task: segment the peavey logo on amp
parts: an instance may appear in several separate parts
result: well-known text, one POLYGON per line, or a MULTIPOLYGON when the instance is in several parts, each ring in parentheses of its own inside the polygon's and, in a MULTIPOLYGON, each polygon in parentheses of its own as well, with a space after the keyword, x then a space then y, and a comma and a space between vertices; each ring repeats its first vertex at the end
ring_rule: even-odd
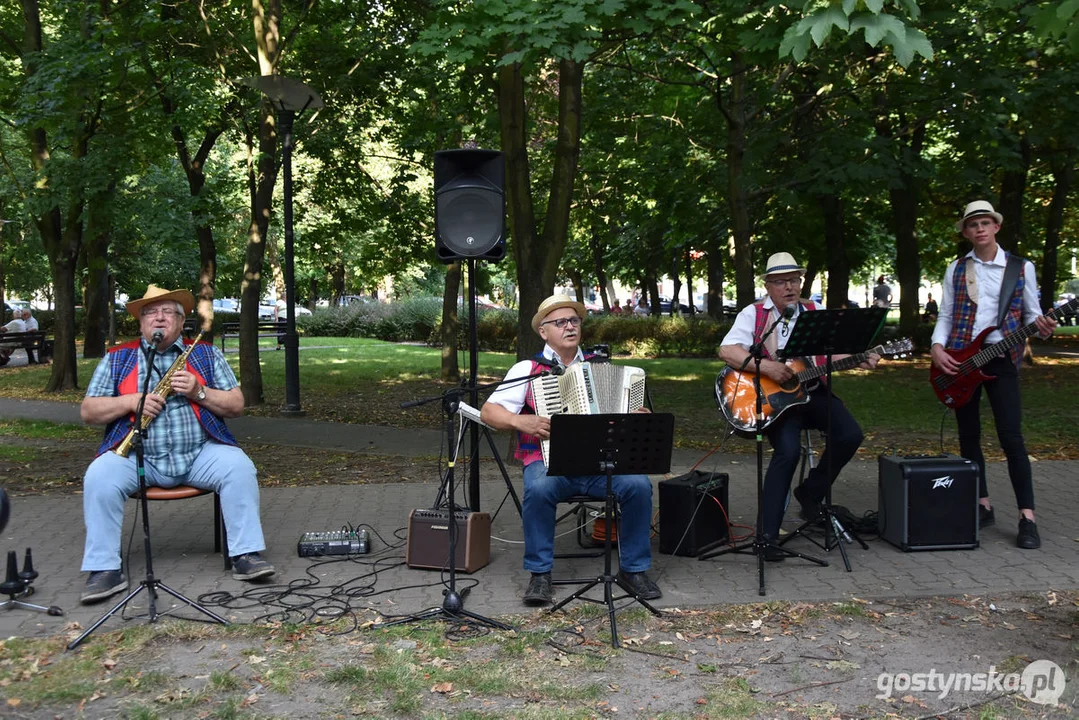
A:
POLYGON ((932 480, 932 485, 931 489, 950 488, 954 482, 954 478, 951 476, 943 476, 932 480))

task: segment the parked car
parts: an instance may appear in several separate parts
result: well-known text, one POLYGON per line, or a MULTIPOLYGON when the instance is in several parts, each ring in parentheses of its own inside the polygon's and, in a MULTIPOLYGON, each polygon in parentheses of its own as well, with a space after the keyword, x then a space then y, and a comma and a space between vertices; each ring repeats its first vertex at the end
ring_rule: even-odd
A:
POLYGON ((342 307, 348 307, 357 304, 373 304, 378 302, 378 300, 372 297, 356 295, 342 295, 337 302, 337 306, 342 307))
POLYGON ((215 298, 212 302, 214 312, 223 312, 238 313, 240 309, 240 304, 238 300, 229 298, 215 298))
MULTIPOLYGON (((664 296, 660 296, 659 308, 662 315, 668 315, 671 313, 672 301, 664 296)), ((690 315, 695 313, 690 307, 683 303, 679 302, 678 307, 680 313, 684 315, 690 315)))
MULTIPOLYGON (((283 319, 286 317, 287 309, 287 303, 284 299, 276 301, 276 306, 279 319, 283 319)), ((294 312, 297 317, 312 314, 309 309, 297 303, 294 307, 294 312)))

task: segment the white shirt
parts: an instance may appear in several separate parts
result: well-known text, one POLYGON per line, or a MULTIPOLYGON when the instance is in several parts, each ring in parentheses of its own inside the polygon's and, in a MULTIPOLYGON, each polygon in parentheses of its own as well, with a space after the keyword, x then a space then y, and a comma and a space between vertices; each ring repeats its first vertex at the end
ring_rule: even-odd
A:
POLYGON ((21 332, 25 332, 25 325, 21 319, 12 319, 10 322, 3 326, 6 332, 10 333, 21 332))
POLYGON ((39 325, 36 319, 31 316, 29 320, 24 320, 25 331, 30 332, 35 332, 39 330, 39 325))
MULTIPOLYGON (((991 261, 982 261, 972 251, 959 260, 951 262, 945 273, 938 317, 932 337, 932 344, 940 344, 946 347, 951 333, 954 303, 954 275, 959 262, 966 262, 966 258, 973 258, 978 297, 971 300, 976 304, 975 320, 971 337, 976 337, 987 328, 997 326, 999 297, 1007 260, 1004 250, 999 247, 995 256, 991 261)), ((1027 259, 1024 263, 1024 278, 1022 324, 1031 324, 1041 313, 1038 299, 1038 287, 1033 263, 1027 259)), ((1003 340, 1003 334, 996 330, 987 335, 986 343, 995 343, 1003 340)))
MULTIPOLYGON (((725 345, 740 345, 747 350, 754 342, 754 330, 756 325, 757 307, 754 303, 743 308, 738 314, 732 326, 720 344, 725 345)), ((784 348, 796 322, 803 309, 802 301, 797 302, 797 309, 793 318, 788 321, 781 321, 772 335, 776 340, 776 346, 779 351, 784 348)), ((769 311, 768 318, 765 330, 781 316, 770 296, 766 296, 763 307, 769 311)))
MULTIPOLYGON (((532 359, 520 361, 513 365, 505 377, 502 384, 488 397, 487 402, 496 403, 512 413, 519 414, 524 406, 530 381, 520 380, 532 374, 532 359)), ((546 344, 542 352, 543 357, 561 366, 561 360, 557 354, 550 346, 546 344)), ((584 358, 583 353, 578 346, 576 356, 570 365, 582 362, 584 358)))

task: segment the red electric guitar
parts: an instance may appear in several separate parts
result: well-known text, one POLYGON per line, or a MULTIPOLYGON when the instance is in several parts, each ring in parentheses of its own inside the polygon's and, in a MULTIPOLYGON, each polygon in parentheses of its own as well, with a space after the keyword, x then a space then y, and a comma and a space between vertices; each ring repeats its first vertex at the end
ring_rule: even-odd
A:
MULTIPOLYGON (((979 369, 995 357, 1004 355, 1013 348, 1025 342, 1026 339, 1038 333, 1037 324, 1031 323, 1010 334, 1002 340, 984 347, 985 337, 996 328, 992 327, 985 329, 973 340, 969 346, 961 350, 945 350, 961 365, 956 375, 947 375, 933 364, 930 370, 930 381, 939 400, 948 407, 955 409, 962 407, 970 401, 975 390, 984 382, 993 378, 979 369)), ((1079 304, 1079 298, 1075 298, 1060 306, 1045 313, 1046 316, 1059 322, 1065 314, 1071 314, 1079 304)))

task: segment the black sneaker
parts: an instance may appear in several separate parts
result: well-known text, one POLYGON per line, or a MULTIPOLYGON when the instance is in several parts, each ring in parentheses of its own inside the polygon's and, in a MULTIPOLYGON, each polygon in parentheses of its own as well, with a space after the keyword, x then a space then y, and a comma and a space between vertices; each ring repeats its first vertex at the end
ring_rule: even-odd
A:
POLYGON ((522 599, 524 604, 532 606, 544 605, 553 601, 553 593, 551 575, 548 571, 547 573, 533 573, 527 589, 522 599))
POLYGON ((987 508, 983 505, 979 504, 979 528, 985 528, 991 526, 995 523, 995 514, 993 508, 987 508))
POLYGON ((637 598, 644 600, 654 600, 662 597, 662 593, 658 586, 649 578, 646 572, 630 572, 620 571, 618 577, 622 582, 630 588, 630 592, 637 598))
POLYGON ((259 552, 252 552, 235 557, 232 561, 233 565, 233 578, 239 580, 247 581, 269 576, 275 574, 275 569, 272 564, 262 558, 259 552))
POLYGON ((1019 524, 1016 542, 1017 547, 1024 549, 1039 549, 1041 544, 1039 534, 1035 522, 1024 517, 1020 519, 1019 524))
POLYGON ((80 604, 94 604, 128 588, 128 580, 121 570, 108 570, 106 571, 92 571, 89 576, 86 587, 80 598, 80 604))

